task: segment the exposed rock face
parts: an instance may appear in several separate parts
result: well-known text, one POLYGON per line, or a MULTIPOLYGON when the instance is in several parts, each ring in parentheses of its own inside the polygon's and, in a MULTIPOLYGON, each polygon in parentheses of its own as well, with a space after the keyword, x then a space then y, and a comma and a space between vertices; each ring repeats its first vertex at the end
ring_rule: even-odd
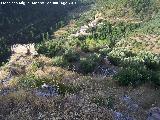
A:
POLYGON ((126 114, 123 114, 119 112, 114 112, 114 120, 136 120, 134 118, 126 114))
POLYGON ((99 22, 103 20, 103 18, 101 14, 102 13, 97 13, 95 16, 95 18, 92 22, 91 20, 89 24, 88 22, 88 25, 81 26, 80 30, 75 33, 77 34, 72 34, 71 37, 77 37, 82 35, 83 36, 87 36, 92 34, 90 33, 89 33, 86 31, 90 28, 95 28, 98 24, 99 22))
POLYGON ((57 96, 59 94, 58 91, 57 87, 55 86, 51 86, 44 83, 41 87, 42 88, 38 90, 34 93, 38 96, 48 97, 51 96, 57 96))
POLYGON ((126 104, 129 111, 135 112, 139 109, 139 105, 134 101, 132 99, 130 96, 125 95, 122 97, 122 101, 126 104))
POLYGON ((147 120, 160 120, 160 108, 156 107, 152 108, 151 108, 148 113, 148 117, 147 120))
POLYGON ((11 49, 12 53, 23 54, 30 54, 35 52, 36 51, 34 47, 34 44, 22 44, 24 45, 20 44, 16 44, 12 46, 11 45, 11 49))
POLYGON ((106 77, 112 76, 116 74, 117 72, 115 68, 113 67, 99 66, 94 70, 93 74, 98 74, 103 76, 106 77))

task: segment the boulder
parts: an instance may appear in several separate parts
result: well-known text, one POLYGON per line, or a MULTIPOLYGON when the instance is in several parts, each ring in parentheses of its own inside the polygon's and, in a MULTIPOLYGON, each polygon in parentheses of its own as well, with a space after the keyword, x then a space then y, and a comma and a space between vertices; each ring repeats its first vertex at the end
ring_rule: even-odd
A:
POLYGON ((47 97, 52 96, 57 96, 59 94, 58 91, 57 87, 55 86, 47 85, 45 82, 41 87, 41 89, 37 90, 35 94, 38 96, 49 96, 47 97))
POLYGON ((148 113, 148 115, 146 120, 160 120, 160 108, 156 107, 154 107, 150 109, 148 113))

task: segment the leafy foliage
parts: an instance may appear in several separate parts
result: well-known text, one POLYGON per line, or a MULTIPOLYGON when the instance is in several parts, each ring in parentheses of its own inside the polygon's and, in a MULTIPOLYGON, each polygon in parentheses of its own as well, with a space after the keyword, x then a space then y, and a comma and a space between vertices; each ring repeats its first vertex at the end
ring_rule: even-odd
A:
POLYGON ((135 67, 136 66, 132 67, 128 67, 124 68, 115 76, 115 80, 117 80, 120 85, 132 85, 134 86, 139 85, 145 82, 150 80, 150 76, 151 77, 149 73, 145 67, 141 66, 135 67))
POLYGON ((57 56, 53 58, 53 65, 60 67, 62 67, 66 68, 70 66, 70 63, 66 60, 62 58, 64 57, 60 56, 57 56))
POLYGON ((62 55, 65 50, 64 51, 63 43, 64 45, 63 41, 62 41, 50 40, 52 41, 42 42, 41 44, 37 44, 36 47, 36 49, 39 54, 43 54, 49 57, 53 57, 58 55, 62 55))
POLYGON ((80 60, 80 56, 75 50, 69 49, 70 50, 66 50, 63 56, 63 60, 64 59, 69 62, 75 62, 80 60))
POLYGON ((158 11, 160 3, 160 1, 158 0, 98 0, 95 2, 99 5, 105 7, 101 10, 107 13, 107 10, 111 10, 112 8, 114 10, 114 14, 113 15, 119 16, 123 16, 128 15, 132 17, 136 17, 142 19, 151 18, 152 14, 153 14, 158 11))
POLYGON ((96 54, 92 54, 94 55, 91 55, 85 59, 81 60, 80 63, 80 67, 82 71, 82 73, 88 74, 89 73, 93 72, 95 68, 98 64, 100 61, 100 55, 96 54))
POLYGON ((70 85, 65 85, 65 84, 60 82, 61 78, 62 80, 61 75, 57 75, 53 78, 45 77, 46 78, 41 78, 36 76, 32 74, 28 74, 28 75, 23 76, 19 78, 19 87, 21 87, 26 89, 35 88, 41 88, 41 86, 45 83, 52 85, 55 85, 53 86, 57 87, 59 93, 63 95, 66 93, 74 93, 80 90, 79 86, 73 86, 72 84, 70 85))

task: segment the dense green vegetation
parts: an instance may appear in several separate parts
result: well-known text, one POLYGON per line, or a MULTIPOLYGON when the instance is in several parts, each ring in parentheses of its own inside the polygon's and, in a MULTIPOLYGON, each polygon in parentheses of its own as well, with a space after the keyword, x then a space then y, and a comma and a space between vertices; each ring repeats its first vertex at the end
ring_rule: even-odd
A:
MULTIPOLYGON (((65 67, 70 66, 75 62, 79 63, 80 71, 85 74, 92 73, 96 67, 101 64, 103 57, 107 56, 110 61, 113 65, 120 66, 123 68, 115 77, 115 81, 116 80, 122 85, 133 85, 135 86, 150 81, 158 85, 159 81, 159 72, 160 68, 158 67, 160 64, 160 55, 148 51, 142 50, 138 52, 133 50, 129 49, 124 41, 127 41, 127 38, 142 31, 141 33, 152 34, 158 34, 159 30, 159 22, 158 24, 159 16, 159 11, 158 13, 159 6, 158 1, 147 0, 147 1, 140 0, 138 1, 134 0, 128 1, 124 0, 116 1, 111 1, 109 0, 105 1, 101 0, 96 3, 101 6, 105 7, 107 10, 112 9, 119 11, 125 7, 129 8, 128 14, 130 14, 134 17, 139 18, 144 20, 144 22, 128 22, 124 21, 111 22, 104 19, 100 24, 95 27, 91 28, 88 31, 92 34, 87 36, 79 36, 77 40, 77 38, 70 38, 72 39, 65 38, 59 42, 59 41, 55 43, 57 47, 52 47, 53 40, 46 42, 42 42, 37 49, 40 54, 46 55, 50 57, 54 57, 55 65, 65 67), (87 54, 90 54, 90 56, 83 58, 80 53, 75 52, 75 50, 80 48, 81 52, 82 51, 87 54), (97 58, 97 57, 91 54, 99 53, 101 57, 97 58), (71 43, 68 41, 75 41, 71 43), (94 60, 91 58, 96 58, 94 60), (44 50, 43 52, 40 50, 44 50), (139 65, 139 67, 135 66, 139 65), (103 4, 102 6, 101 1, 103 4)), ((80 17, 81 21, 77 21, 76 25, 82 25, 82 21, 87 21, 83 23, 88 24, 89 19, 84 16, 80 17)), ((142 47, 141 43, 136 42, 137 49, 142 47)), ((117 12, 117 13, 122 15, 114 15, 117 16, 126 16, 125 14, 123 15, 122 14, 117 12)), ((101 9, 104 10, 104 8, 101 9)))
POLYGON ((109 10, 113 9, 114 11, 112 15, 113 16, 121 16, 136 17, 141 19, 142 20, 147 19, 152 17, 152 15, 158 11, 160 6, 160 1, 158 0, 97 0, 98 5, 105 7, 103 9, 102 7, 102 12, 107 13, 107 10, 109 10))
POLYGON ((141 32, 145 34, 155 34, 159 35, 160 33, 160 22, 159 24, 160 18, 160 12, 158 12, 155 16, 155 17, 151 19, 151 20, 144 23, 141 28, 137 30, 137 32, 141 32))

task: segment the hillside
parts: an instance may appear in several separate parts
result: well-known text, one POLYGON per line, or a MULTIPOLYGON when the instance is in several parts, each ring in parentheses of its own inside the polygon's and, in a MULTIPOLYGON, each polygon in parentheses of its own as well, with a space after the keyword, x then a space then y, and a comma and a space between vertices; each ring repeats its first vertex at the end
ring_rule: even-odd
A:
MULTIPOLYGON (((160 120, 160 18, 160 0, 98 0, 94 1, 82 0, 81 5, 70 8, 56 8, 57 11, 61 10, 68 11, 61 20, 57 19, 57 23, 62 24, 51 31, 47 31, 50 25, 47 21, 45 24, 40 24, 35 28, 41 30, 36 34, 42 34, 41 38, 37 41, 35 36, 32 36, 32 39, 28 39, 26 33, 22 34, 27 38, 29 44, 24 44, 14 41, 16 43, 11 47, 4 41, 8 39, 5 34, 0 45, 2 50, 0 54, 1 61, 5 60, 4 55, 10 56, 9 61, 1 64, 0 71, 0 119, 5 120, 12 119, 39 120, 160 120), (46 26, 45 33, 41 31, 46 26)), ((33 10, 37 14, 34 16, 38 17, 40 10, 44 12, 52 11, 53 7, 39 8, 38 11, 33 10)), ((9 30, 2 24, 4 31, 12 32, 12 29, 9 30)), ((45 17, 41 16, 37 19, 41 21, 45 17)), ((28 14, 29 19, 33 19, 32 15, 28 14)), ((57 26, 56 22, 51 22, 52 25, 57 26)), ((17 40, 22 38, 17 35, 17 40)), ((51 21, 50 12, 48 17, 51 21)), ((27 32, 31 29, 26 29, 27 32)), ((2 35, 5 32, 1 31, 2 35)), ((9 25, 13 29, 15 28, 9 25)))

